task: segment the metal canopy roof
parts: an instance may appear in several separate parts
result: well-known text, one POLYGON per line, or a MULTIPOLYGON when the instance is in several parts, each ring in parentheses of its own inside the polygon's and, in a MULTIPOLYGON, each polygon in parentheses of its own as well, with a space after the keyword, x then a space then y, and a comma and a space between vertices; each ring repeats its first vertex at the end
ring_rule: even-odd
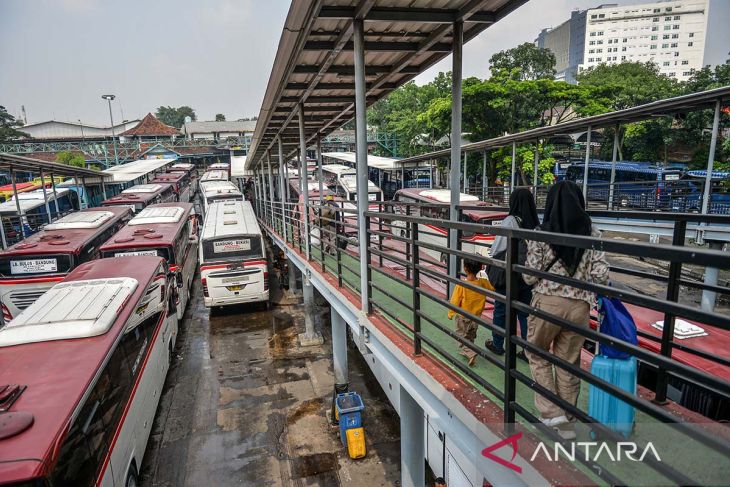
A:
POLYGON ((76 176, 81 177, 109 177, 100 171, 91 169, 77 167, 59 163, 45 161, 28 157, 4 153, 0 153, 0 170, 11 170, 38 173, 42 170, 46 174, 51 174, 72 177, 76 176))
MULTIPOLYGON (((706 91, 662 100, 626 109, 574 120, 551 126, 540 127, 522 132, 476 142, 464 145, 460 148, 464 152, 472 152, 503 147, 510 144, 532 142, 539 139, 578 132, 596 128, 612 126, 617 124, 635 122, 661 116, 669 116, 714 106, 717 100, 730 101, 730 86, 706 91)), ((450 148, 402 159, 402 163, 416 162, 450 156, 450 148)))
POLYGON ((353 18, 365 19, 365 60, 367 105, 371 104, 451 53, 453 22, 464 20, 464 43, 527 1, 522 0, 293 0, 284 27, 245 167, 250 170, 261 162, 268 149, 272 149, 272 162, 278 162, 277 136, 281 135, 287 160, 295 153, 299 142, 297 110, 299 102, 304 104, 306 142, 326 135, 353 117, 355 96, 353 46, 353 18))

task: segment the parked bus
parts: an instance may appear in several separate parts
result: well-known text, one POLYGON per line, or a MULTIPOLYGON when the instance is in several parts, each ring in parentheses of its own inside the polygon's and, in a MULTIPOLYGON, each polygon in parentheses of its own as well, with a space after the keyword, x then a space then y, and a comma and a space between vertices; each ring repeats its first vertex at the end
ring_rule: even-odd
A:
POLYGON ((81 265, 0 331, 0 346, 3 362, 0 372, 0 384, 5 384, 2 397, 3 435, 0 441, 0 484, 20 486, 136 486, 146 447, 170 362, 178 328, 177 321, 169 316, 170 289, 166 263, 160 257, 140 256, 126 259, 101 259, 81 265))
POLYGON ((42 189, 17 194, 22 217, 18 215, 16 200, 12 197, 7 201, 0 203, 0 217, 2 217, 3 230, 8 241, 15 241, 22 238, 23 233, 26 237, 35 233, 43 226, 59 216, 79 209, 79 203, 76 194, 68 189, 57 188, 55 194, 50 190, 46 190, 45 196, 42 189), (47 198, 51 218, 49 219, 44 198, 47 198))
POLYGON ((200 183, 211 181, 229 181, 229 176, 227 170, 211 170, 213 171, 208 171, 203 174, 200 179, 200 183))
POLYGON ((165 202, 174 201, 175 195, 172 185, 165 183, 156 183, 152 184, 140 184, 124 190, 119 194, 101 202, 101 206, 105 207, 122 206, 131 208, 134 213, 138 212, 149 205, 165 202))
POLYGON ((181 171, 187 173, 190 185, 190 191, 191 197, 197 192, 198 188, 198 177, 196 167, 194 164, 186 163, 176 163, 169 168, 169 172, 177 172, 181 171))
POLYGON ((214 163, 209 166, 208 165, 208 170, 211 171, 220 170, 228 172, 230 171, 230 164, 226 163, 214 163))
POLYGON ((218 201, 210 204, 201 233, 199 252, 200 272, 205 306, 209 307, 251 302, 268 302, 269 296, 268 272, 265 246, 263 236, 250 202, 236 201, 218 201))
MULTIPOLYGON (((617 162, 615 166, 614 205, 624 207, 635 207, 643 209, 659 209, 666 208, 671 200, 673 185, 680 179, 681 170, 659 168, 639 163, 625 162, 617 162)), ((610 186, 612 163, 608 162, 590 162, 588 168, 588 180, 587 199, 591 201, 608 202, 610 193, 610 186)), ((584 177, 584 163, 573 163, 566 170, 565 179, 582 186, 584 177)))
POLYGON ((228 181, 208 181, 200 184, 204 212, 207 213, 210 204, 215 201, 228 200, 244 201, 243 195, 236 185, 228 181))
MULTIPOLYGON (((673 211, 684 212, 697 212, 701 211, 707 172, 706 170, 692 170, 685 173, 673 189, 670 206, 673 211)), ((712 214, 730 214, 730 172, 713 171, 711 177, 710 199, 707 211, 712 214)))
POLYGON ((99 247, 120 229, 131 217, 131 209, 122 207, 110 207, 81 210, 70 214, 44 227, 41 231, 0 253, 0 306, 3 318, 6 323, 35 301, 53 285, 61 280, 78 265, 99 258, 99 247))
POLYGON ((182 172, 169 172, 158 175, 151 182, 151 184, 168 184, 172 186, 176 201, 185 202, 190 202, 192 194, 190 190, 190 183, 188 173, 182 172))
POLYGON ((156 255, 164 258, 175 276, 176 291, 176 309, 178 321, 182 319, 190 297, 190 290, 197 267, 198 219, 192 203, 162 203, 148 206, 127 223, 123 228, 101 246, 100 250, 102 257, 112 258, 142 255, 156 255))
MULTIPOLYGON (((396 192, 394 202, 399 203, 411 204, 416 203, 430 205, 423 207, 410 207, 409 212, 410 216, 421 216, 435 219, 434 224, 419 224, 419 232, 418 239, 424 243, 448 247, 448 229, 438 226, 437 220, 449 220, 451 194, 449 189, 428 189, 406 188, 396 192)), ((461 206, 480 207, 479 209, 466 209, 461 211, 461 221, 486 225, 499 224, 509 213, 491 210, 489 205, 474 196, 460 193, 460 202, 461 206)), ((485 245, 491 245, 495 235, 462 233, 462 243, 461 250, 486 256, 489 249, 485 245)), ((406 222, 393 221, 392 232, 397 235, 406 236, 406 222)), ((423 249, 428 255, 442 262, 446 261, 446 254, 427 249, 423 249)), ((394 204, 393 211, 397 214, 405 215, 405 205, 394 204)))

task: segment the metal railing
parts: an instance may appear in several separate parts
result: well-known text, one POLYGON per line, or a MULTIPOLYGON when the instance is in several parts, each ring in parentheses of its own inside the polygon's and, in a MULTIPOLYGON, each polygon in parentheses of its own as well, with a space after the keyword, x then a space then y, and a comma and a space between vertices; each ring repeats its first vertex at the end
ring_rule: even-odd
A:
MULTIPOLYGON (((594 434, 613 442, 627 441, 623 436, 596 421, 581 402, 573 404, 538 384, 517 360, 518 347, 579 378, 583 389, 591 385, 634 407, 644 422, 671 425, 676 442, 696 442, 704 448, 702 455, 679 456, 670 462, 648 458, 640 465, 644 476, 658 475, 665 482, 692 486, 703 482, 703 475, 730 464, 730 434, 695 425, 665 407, 668 384, 677 381, 697 387, 730 401, 730 380, 710 370, 730 369, 730 340, 723 356, 674 339, 675 319, 680 318, 700 323, 716 341, 730 330, 730 318, 726 312, 709 312, 680 299, 680 289, 710 290, 730 297, 730 286, 705 284, 682 275, 682 267, 693 266, 730 269, 730 255, 724 252, 682 247, 688 222, 730 224, 729 216, 686 214, 662 214, 662 219, 674 221, 673 245, 661 245, 566 235, 428 218, 429 205, 371 201, 380 211, 367 211, 365 231, 357 229, 356 210, 337 207, 334 218, 324 217, 319 201, 312 202, 305 213, 303 203, 257 202, 257 210, 262 222, 323 272, 336 278, 338 286, 360 293, 360 259, 367 261, 368 306, 363 312, 387 320, 411 340, 413 356, 427 354, 459 374, 502 408, 505 435, 532 422, 536 436, 555 442, 564 441, 552 429, 542 425, 529 399, 536 392, 562 409, 594 434), (639 329, 640 345, 630 344, 518 300, 518 283, 526 274, 605 296, 620 298, 626 304, 651 311, 664 324, 660 335, 639 329), (634 395, 598 377, 578 364, 569 363, 521 338, 517 326, 517 312, 525 313, 582 336, 588 344, 613 346, 637 358, 643 366, 656 371, 656 382, 647 385, 655 392, 634 395), (607 286, 528 267, 517 262, 519 239, 578 247, 634 259, 651 259, 663 262, 669 275, 614 265, 611 269, 615 282, 627 275, 666 286, 666 295, 656 296, 642 293, 623 286, 607 286), (505 269, 507 285, 504 292, 489 291, 464 281, 447 268, 450 255, 505 269), (473 315, 452 305, 445 289, 456 284, 485 295, 488 303, 504 303, 506 315, 506 329, 498 328, 487 315, 473 315), (480 344, 463 339, 444 317, 449 309, 477 323, 481 332, 504 337, 505 356, 499 356, 480 344), (474 235, 507 237, 508 243, 505 263, 488 257, 489 242, 473 239, 474 235), (467 347, 487 363, 486 371, 472 369, 455 351, 461 346, 467 347), (710 363, 710 367, 693 366, 672 356, 681 351, 685 359, 694 357, 710 363), (459 245, 455 250, 448 247, 446 233, 457 232, 459 245), (360 238, 368 239, 367 256, 357 255, 360 238), (309 218, 310 235, 304 235, 303 218, 309 218)), ((614 484, 636 483, 632 473, 605 462, 579 457, 583 474, 614 484)), ((657 218, 657 213, 621 212, 620 217, 640 219, 657 218)), ((639 430, 632 439, 645 445, 648 440, 639 430)))

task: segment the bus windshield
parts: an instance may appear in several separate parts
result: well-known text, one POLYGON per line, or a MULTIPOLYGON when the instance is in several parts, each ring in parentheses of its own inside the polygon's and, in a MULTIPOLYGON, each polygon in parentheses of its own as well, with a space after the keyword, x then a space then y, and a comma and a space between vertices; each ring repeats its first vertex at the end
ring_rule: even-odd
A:
POLYGON ((203 241, 203 258, 205 262, 226 260, 260 258, 263 257, 262 245, 260 236, 252 235, 230 236, 203 241))
POLYGON ((22 277, 49 274, 66 273, 70 271, 72 267, 72 256, 69 254, 57 254, 53 255, 20 255, 0 258, 0 274, 4 277, 22 277))

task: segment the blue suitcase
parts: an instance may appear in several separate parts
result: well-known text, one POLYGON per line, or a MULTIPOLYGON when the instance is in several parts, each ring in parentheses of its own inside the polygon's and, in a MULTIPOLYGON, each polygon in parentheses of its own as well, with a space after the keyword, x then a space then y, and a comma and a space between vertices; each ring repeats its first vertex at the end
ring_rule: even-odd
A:
MULTIPOLYGON (((609 393, 590 384, 589 389, 589 414, 599 422, 627 438, 631 435, 634 424, 635 412, 634 407, 628 404, 609 393)), ((598 354, 593 360, 591 366, 591 373, 596 376, 636 396, 637 380, 637 362, 635 356, 628 359, 619 359, 609 358, 598 354)))

